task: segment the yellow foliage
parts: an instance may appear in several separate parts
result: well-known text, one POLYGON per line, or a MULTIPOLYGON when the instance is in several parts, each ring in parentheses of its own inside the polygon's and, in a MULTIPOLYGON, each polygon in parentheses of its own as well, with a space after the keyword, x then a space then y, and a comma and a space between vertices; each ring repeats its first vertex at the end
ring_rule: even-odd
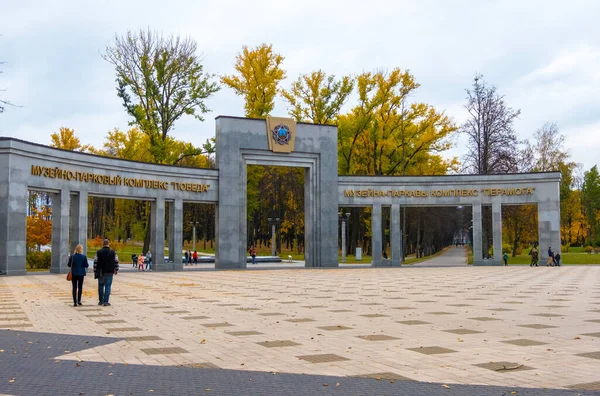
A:
POLYGON ((328 76, 321 70, 319 70, 307 75, 302 75, 293 83, 289 91, 282 90, 282 96, 287 100, 291 107, 289 114, 299 122, 310 122, 318 124, 329 124, 335 121, 339 113, 341 108, 346 101, 353 89, 354 81, 350 76, 345 76, 337 82, 334 75, 328 76))
POLYGON ((263 44, 251 50, 247 46, 243 46, 242 52, 236 56, 236 62, 234 67, 238 74, 229 76, 224 76, 220 79, 223 83, 233 89, 237 95, 243 96, 245 100, 245 113, 247 117, 256 118, 266 118, 274 108, 274 99, 277 93, 279 82, 285 78, 285 72, 281 67, 284 57, 279 54, 273 52, 272 45, 263 44))

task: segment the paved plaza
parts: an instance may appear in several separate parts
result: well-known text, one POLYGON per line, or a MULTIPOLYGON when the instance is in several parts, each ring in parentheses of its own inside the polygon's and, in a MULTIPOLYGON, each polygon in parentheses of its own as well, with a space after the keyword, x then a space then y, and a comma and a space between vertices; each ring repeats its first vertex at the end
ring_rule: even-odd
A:
POLYGON ((158 272, 122 271, 114 280, 110 307, 97 307, 95 282, 90 273, 84 284, 83 307, 73 307, 69 282, 61 275, 43 274, 0 278, 0 394, 55 394, 55 388, 70 389, 63 394, 251 394, 519 394, 597 394, 600 386, 600 266, 524 267, 459 267, 442 268, 365 268, 158 272))

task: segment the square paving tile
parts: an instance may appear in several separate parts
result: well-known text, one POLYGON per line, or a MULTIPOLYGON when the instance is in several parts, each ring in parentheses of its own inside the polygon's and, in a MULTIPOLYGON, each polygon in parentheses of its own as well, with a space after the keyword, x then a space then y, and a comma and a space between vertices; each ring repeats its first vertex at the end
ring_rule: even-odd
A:
POLYGON ((271 341, 257 342, 257 344, 266 347, 272 348, 285 347, 296 346, 301 345, 301 344, 288 340, 274 340, 276 341, 271 341))
POLYGON ((539 314, 533 314, 530 316, 547 317, 560 317, 565 315, 554 314, 546 313, 541 313, 539 314))
POLYGON ((172 354, 189 353, 188 351, 182 348, 178 347, 167 347, 163 348, 150 348, 142 349, 140 350, 148 355, 163 355, 172 354))
POLYGON ((286 322, 297 323, 314 322, 315 320, 308 318, 296 318, 292 319, 287 319, 286 322))
POLYGON ((523 339, 516 339, 514 340, 503 341, 501 342, 519 346, 530 346, 547 345, 548 343, 536 341, 535 340, 523 339))
POLYGON ((499 312, 511 311, 515 311, 514 309, 498 308, 491 308, 493 309, 489 309, 487 310, 499 312))
POLYGON ((243 308, 236 308, 236 310, 243 311, 257 311, 262 309, 258 308, 245 308, 241 307, 243 308))
POLYGON ((471 320, 482 321, 491 321, 500 320, 499 318, 485 317, 475 317, 471 318, 467 318, 471 320))
POLYGON ((517 363, 502 361, 497 362, 492 362, 477 364, 473 365, 475 366, 494 371, 499 372, 509 372, 529 370, 533 369, 533 367, 530 367, 517 363))
POLYGON ((584 383, 567 386, 567 388, 577 390, 588 390, 592 391, 596 390, 600 390, 600 380, 596 382, 584 383))
POLYGON ((256 331, 229 331, 231 332, 226 332, 227 334, 235 336, 244 336, 259 335, 263 334, 263 333, 256 331))
POLYGON ((295 356, 299 359, 307 361, 314 364, 321 363, 325 363, 351 360, 341 356, 333 354, 318 354, 316 355, 307 355, 295 356))
POLYGON ((323 330, 330 331, 347 330, 352 329, 351 327, 347 327, 342 325, 336 325, 334 326, 326 326, 318 327, 318 328, 323 330))
POLYGON ((456 313, 450 312, 445 312, 442 311, 438 312, 428 312, 428 314, 437 315, 453 315, 456 313))
POLYGON ((180 311, 164 311, 165 314, 181 314, 190 313, 190 311, 182 310, 178 310, 180 311))
POLYGON ((428 324, 432 324, 429 322, 418 320, 407 320, 405 321, 399 321, 395 322, 398 323, 408 325, 417 325, 428 324))
POLYGON ((258 315, 265 316, 282 316, 286 314, 281 313, 258 313, 258 315))
POLYGON ((385 380, 408 381, 414 381, 414 380, 392 372, 383 372, 381 373, 375 373, 363 374, 354 376, 354 377, 361 378, 369 378, 379 380, 385 380))
POLYGON ((138 327, 123 327, 121 328, 109 328, 105 329, 108 331, 115 332, 125 332, 138 331, 142 331, 144 330, 138 327))
POLYGON ((334 310, 330 310, 329 312, 341 313, 342 312, 353 312, 352 310, 342 309, 338 309, 334 310))
POLYGON ((377 318, 388 317, 388 315, 378 314, 362 314, 358 316, 360 316, 368 318, 377 318))
POLYGON ((460 303, 462 304, 447 304, 448 306, 461 307, 474 306, 471 304, 464 304, 460 303))
POLYGON ((394 337, 381 334, 376 334, 374 335, 368 335, 358 336, 358 338, 369 341, 380 341, 395 340, 399 338, 395 337, 394 337))
POLYGON ((188 316, 184 317, 181 317, 181 319, 188 320, 199 320, 210 319, 210 317, 206 316, 188 316))
POLYGON ((593 333, 585 333, 581 335, 593 337, 600 338, 600 332, 597 332, 593 333))
POLYGON ((199 363, 191 363, 183 365, 181 366, 184 367, 192 368, 205 369, 219 369, 220 367, 212 363, 208 362, 201 362, 199 363))
POLYGON ((150 336, 142 336, 126 337, 125 340, 130 341, 138 341, 142 342, 147 341, 158 341, 163 340, 161 337, 152 335, 150 336))
POLYGON ((429 347, 409 348, 406 349, 408 350, 428 355, 440 354, 451 353, 457 352, 457 351, 437 346, 433 346, 429 347))
POLYGON ((525 325, 519 325, 519 327, 522 327, 536 329, 544 329, 555 328, 558 326, 553 326, 541 324, 529 324, 525 325))
POLYGON ((399 310, 408 310, 417 309, 413 307, 400 306, 398 307, 392 307, 392 309, 399 310))
POLYGON ((9 329, 14 328, 33 327, 33 325, 29 323, 24 323, 22 324, 2 324, 1 323, 0 328, 9 329))
POLYGON ((579 354, 576 354, 576 356, 584 357, 589 358, 596 359, 600 359, 600 351, 594 351, 596 352, 591 352, 579 354))
POLYGON ((124 320, 99 320, 101 321, 96 321, 97 324, 113 324, 122 323, 126 323, 126 321, 124 320))
POLYGON ((229 327, 234 325, 224 322, 221 323, 212 323, 202 324, 202 326, 207 327, 229 327))
POLYGON ((460 335, 473 334, 483 333, 482 331, 478 331, 467 329, 460 328, 460 329, 443 330, 443 331, 451 333, 460 335))

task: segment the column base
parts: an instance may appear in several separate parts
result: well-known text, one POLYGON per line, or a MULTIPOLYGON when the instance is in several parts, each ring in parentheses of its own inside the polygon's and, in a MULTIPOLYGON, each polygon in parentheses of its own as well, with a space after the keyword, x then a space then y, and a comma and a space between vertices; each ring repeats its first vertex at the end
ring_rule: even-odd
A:
POLYGON ((59 274, 66 274, 71 271, 69 267, 63 267, 65 268, 59 267, 60 268, 52 267, 51 267, 49 271, 50 273, 59 274))
POLYGON ((402 265, 400 260, 386 259, 384 259, 377 262, 373 262, 371 266, 374 267, 401 267, 402 265))
POLYGON ((502 266, 504 265, 502 261, 498 261, 491 259, 485 259, 487 260, 476 261, 472 264, 475 266, 502 266))

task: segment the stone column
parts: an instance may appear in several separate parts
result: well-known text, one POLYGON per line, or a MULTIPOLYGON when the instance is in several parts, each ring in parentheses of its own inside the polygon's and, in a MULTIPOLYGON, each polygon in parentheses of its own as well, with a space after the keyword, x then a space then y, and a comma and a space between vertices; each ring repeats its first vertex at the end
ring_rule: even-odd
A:
POLYGON ((164 198, 156 198, 156 200, 151 202, 151 243, 150 250, 152 254, 152 269, 159 271, 172 269, 171 265, 165 265, 164 261, 165 229, 165 202, 164 198))
POLYGON ((372 248, 372 267, 381 266, 382 262, 382 233, 381 235, 382 212, 381 203, 374 203, 372 207, 372 222, 371 227, 372 239, 371 244, 372 242, 371 250, 372 248))
POLYGON ((402 262, 402 239, 400 223, 400 204, 392 204, 391 209, 391 227, 390 231, 391 247, 391 266, 400 266, 402 262))
POLYGON ((502 240, 502 206, 500 202, 492 202, 492 219, 493 241, 493 265, 503 265, 502 240))
POLYGON ((472 242, 473 252, 473 265, 483 265, 482 244, 482 208, 480 203, 472 204, 472 230, 473 238, 472 242))
POLYGON ((65 273, 69 272, 68 262, 69 246, 69 220, 70 198, 70 190, 63 189, 58 193, 52 193, 52 237, 51 246, 52 248, 50 273, 65 273))
POLYGON ((70 244, 70 248, 69 252, 72 254, 75 248, 79 244, 81 244, 83 248, 83 254, 87 255, 87 235, 88 213, 88 193, 85 191, 81 191, 76 195, 72 195, 70 205, 71 211, 70 244))
POLYGON ((169 259, 173 264, 173 269, 178 270, 183 269, 182 259, 183 239, 183 199, 176 199, 175 201, 169 203, 169 222, 168 227, 169 255, 169 259))
POLYGON ((553 252, 556 253, 560 252, 561 241, 560 236, 560 202, 557 198, 556 200, 549 200, 541 202, 538 202, 538 215, 539 261, 540 265, 544 265, 548 259, 548 248, 551 247, 553 252))
POLYGON ((22 275, 26 274, 26 226, 27 204, 27 186, 25 182, 29 169, 23 169, 19 167, 12 166, 9 160, 10 154, 0 155, 0 274, 13 275, 22 275))

